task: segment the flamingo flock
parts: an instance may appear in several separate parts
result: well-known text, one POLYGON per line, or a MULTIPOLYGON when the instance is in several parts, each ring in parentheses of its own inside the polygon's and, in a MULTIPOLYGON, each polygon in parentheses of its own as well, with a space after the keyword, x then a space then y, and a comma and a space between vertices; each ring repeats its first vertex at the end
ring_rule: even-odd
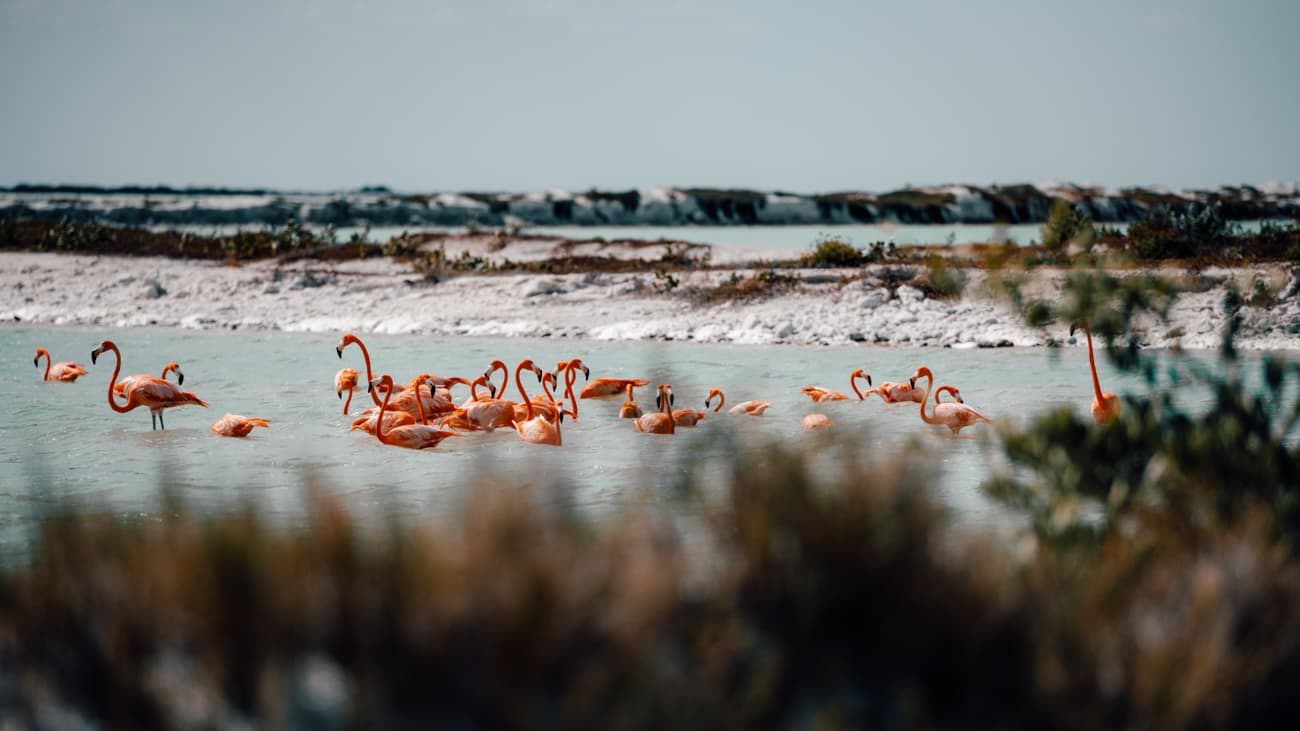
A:
MULTIPOLYGON (((340 360, 353 344, 361 352, 365 373, 352 368, 339 369, 334 382, 337 398, 344 399, 343 414, 348 417, 354 391, 363 382, 373 406, 360 412, 349 428, 371 434, 384 445, 415 449, 433 449, 445 440, 470 433, 512 429, 522 443, 562 447, 562 426, 565 419, 577 420, 580 400, 624 398, 618 418, 631 420, 635 432, 668 435, 696 426, 725 407, 725 396, 719 388, 710 388, 702 411, 690 408, 676 409, 672 384, 655 384, 654 409, 646 412, 636 400, 634 390, 651 385, 647 379, 605 377, 590 379, 590 368, 578 358, 558 362, 553 371, 545 371, 528 358, 520 361, 512 371, 519 401, 504 398, 512 372, 504 360, 490 360, 484 372, 473 379, 420 373, 399 388, 391 373, 374 373, 369 350, 359 338, 348 332, 334 348, 340 360), (457 406, 450 392, 457 386, 467 386, 470 396, 457 406), (523 382, 525 372, 537 380, 538 391, 530 394, 523 382), (580 371, 586 384, 576 396, 574 391, 580 371), (492 384, 499 371, 500 384, 492 384)), ((849 373, 849 387, 861 403, 874 394, 887 403, 917 403, 922 422, 948 428, 953 434, 991 420, 966 404, 956 386, 935 384, 934 373, 922 365, 907 380, 873 386, 871 376, 861 368, 849 373), (858 380, 866 381, 867 390, 858 389, 858 380), (917 386, 920 379, 926 380, 924 391, 917 386), (948 393, 954 401, 941 400, 948 393)), ((154 429, 165 429, 164 410, 190 405, 208 407, 195 393, 181 390, 185 378, 177 362, 166 363, 158 377, 140 373, 117 380, 122 367, 122 354, 114 342, 105 339, 91 352, 91 364, 96 364, 100 355, 112 352, 115 362, 106 393, 110 409, 122 414, 143 406, 149 410, 154 429), (168 373, 175 373, 176 383, 167 380, 168 373)), ((1091 412, 1098 425, 1113 423, 1122 407, 1116 394, 1102 392, 1097 373, 1091 335, 1085 323, 1074 323, 1069 331, 1084 330, 1094 395, 1091 412)), ((269 420, 227 413, 209 427, 212 433, 228 437, 246 437, 257 427, 269 428, 269 420)), ((44 381, 71 383, 88 373, 83 366, 69 362, 54 362, 47 349, 37 348, 34 365, 45 359, 44 381)), ((815 404, 852 400, 850 396, 830 388, 810 385, 800 389, 815 404)), ((727 413, 761 418, 772 403, 751 399, 732 406, 727 413)), ((826 414, 812 413, 802 418, 803 430, 832 428, 835 424, 826 414)))

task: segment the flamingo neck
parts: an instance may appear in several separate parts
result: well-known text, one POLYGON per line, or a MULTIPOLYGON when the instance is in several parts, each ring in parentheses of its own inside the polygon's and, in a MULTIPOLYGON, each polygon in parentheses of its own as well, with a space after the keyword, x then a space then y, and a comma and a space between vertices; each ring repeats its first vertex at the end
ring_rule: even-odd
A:
POLYGON ((493 363, 494 371, 498 370, 502 372, 503 376, 502 384, 492 389, 489 381, 489 388, 492 392, 492 397, 499 399, 503 397, 509 382, 509 372, 508 367, 503 363, 499 361, 493 363))
POLYGON ((865 398, 861 391, 860 392, 856 385, 856 380, 861 377, 859 374, 855 373, 851 375, 850 384, 853 391, 858 396, 859 400, 864 400, 865 398))
POLYGON ((522 401, 526 409, 526 420, 530 420, 534 418, 532 403, 525 389, 522 384, 521 375, 523 368, 523 362, 516 369, 515 378, 517 387, 521 396, 522 401))
POLYGON ((927 380, 927 386, 925 394, 920 403, 920 414, 923 422, 930 424, 942 424, 942 421, 926 414, 926 404, 930 397, 934 385, 933 376, 927 372, 924 376, 927 380))
POLYGON ((667 414, 668 428, 668 433, 675 433, 675 422, 673 418, 669 397, 661 391, 660 394, 660 401, 661 413, 667 414))
MULTIPOLYGON (((116 402, 114 397, 113 386, 116 382, 121 368, 121 362, 120 351, 114 346, 109 348, 115 357, 115 367, 108 383, 108 387, 107 396, 110 407, 116 412, 121 413, 125 413, 131 410, 129 406, 121 406, 116 402)), ((130 404, 130 397, 128 394, 127 399, 130 404)))
POLYGON ((43 352, 39 355, 43 355, 47 361, 43 376, 43 380, 46 381, 50 380, 50 373, 52 365, 52 358, 48 352, 43 352))
MULTIPOLYGON (((470 383, 471 393, 471 400, 476 402, 484 399, 478 394, 477 389, 478 385, 485 385, 486 379, 481 376, 470 383)), ((488 396, 492 396, 491 391, 488 396)))
POLYGON ((576 382, 576 368, 570 363, 565 372, 565 395, 570 401, 572 418, 577 419, 578 407, 576 397, 573 390, 573 386, 576 382))
POLYGON ((725 402, 725 398, 724 394, 720 391, 718 391, 718 402, 717 406, 712 409, 715 413, 720 411, 723 407, 725 402))
MULTIPOLYGON (((352 336, 348 343, 355 343, 362 353, 366 372, 366 382, 369 383, 375 378, 372 371, 371 360, 367 348, 359 338, 352 336)), ((370 395, 376 407, 380 405, 380 400, 377 394, 371 388, 370 395)))
POLYGON ((355 388, 349 388, 348 393, 343 410, 343 414, 346 416, 350 408, 350 403, 352 399, 355 388))
MULTIPOLYGON (((375 428, 375 433, 380 442, 386 445, 391 444, 383 432, 386 409, 393 390, 391 379, 386 379, 381 382, 381 386, 385 387, 385 395, 380 406, 380 410, 377 416, 377 420, 375 428)), ((417 392, 417 404, 418 402, 418 390, 417 392)), ((378 395, 375 395, 376 400, 378 395)))
MULTIPOLYGON (((420 424, 423 425, 427 424, 425 413, 423 409, 421 389, 425 382, 418 382, 414 390, 416 406, 420 424)), ((430 383, 431 397, 435 392, 435 387, 430 383)))
POLYGON ((1084 330, 1087 341, 1090 370, 1096 398, 1099 402, 1103 400, 1103 395, 1100 387, 1098 375, 1096 367, 1092 340, 1089 329, 1085 325, 1084 330))

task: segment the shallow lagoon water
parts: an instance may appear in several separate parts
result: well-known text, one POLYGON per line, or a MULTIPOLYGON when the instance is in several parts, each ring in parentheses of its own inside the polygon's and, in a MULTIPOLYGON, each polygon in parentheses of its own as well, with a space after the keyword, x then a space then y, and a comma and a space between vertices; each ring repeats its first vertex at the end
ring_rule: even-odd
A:
MULTIPOLYGON (((363 515, 399 517, 449 512, 486 476, 538 481, 556 497, 595 513, 631 503, 671 505, 670 493, 686 477, 689 456, 722 465, 732 454, 775 439, 821 449, 823 434, 802 432, 800 422, 805 413, 824 412, 836 422, 835 431, 873 455, 912 449, 934 461, 942 472, 936 492, 961 518, 977 522, 996 520, 1000 512, 978 489, 996 461, 991 429, 983 424, 954 437, 944 428, 921 424, 915 404, 888 405, 876 399, 813 405, 798 389, 819 384, 851 395, 846 374, 863 367, 877 382, 906 379, 918 365, 929 365, 939 380, 959 386, 966 402, 994 420, 1019 419, 1065 403, 1085 412, 1091 403, 1091 388, 1084 349, 901 349, 866 346, 817 348, 664 342, 598 342, 542 339, 498 339, 366 336, 375 369, 403 382, 420 372, 473 377, 495 357, 512 364, 527 356, 549 370, 558 360, 581 356, 593 375, 639 377, 673 384, 678 408, 701 408, 709 386, 719 386, 732 404, 755 397, 775 403, 763 418, 711 413, 696 429, 682 429, 675 437, 639 434, 616 416, 621 400, 580 401, 580 419, 563 423, 563 449, 524 444, 509 430, 450 439, 434 450, 414 451, 385 447, 361 431, 349 432, 331 383, 339 367, 364 369, 358 348, 336 357, 337 335, 133 329, 119 330, 0 327, 0 394, 11 410, 0 431, 0 552, 20 551, 36 520, 67 504, 127 514, 149 513, 160 508, 160 484, 165 481, 185 505, 201 510, 218 510, 250 499, 268 514, 291 519, 304 513, 304 484, 317 477, 363 515), (186 387, 212 405, 168 410, 166 431, 151 431, 148 411, 114 414, 105 402, 113 355, 90 365, 89 352, 103 338, 113 339, 123 351, 123 374, 155 373, 167 360, 181 361, 186 387), (48 348, 57 360, 80 361, 91 373, 74 384, 43 383, 30 358, 37 346, 48 348), (272 426, 245 439, 216 438, 207 427, 226 412, 271 419, 272 426)), ((1100 364, 1103 388, 1119 393, 1144 390, 1140 380, 1100 364)), ((353 400, 353 413, 370 405, 361 389, 353 400)), ((642 389, 637 400, 652 406, 653 390, 642 389)), ((1191 394, 1192 405, 1208 403, 1208 394, 1191 394)), ((453 394, 459 402, 468 392, 460 387, 453 394)))

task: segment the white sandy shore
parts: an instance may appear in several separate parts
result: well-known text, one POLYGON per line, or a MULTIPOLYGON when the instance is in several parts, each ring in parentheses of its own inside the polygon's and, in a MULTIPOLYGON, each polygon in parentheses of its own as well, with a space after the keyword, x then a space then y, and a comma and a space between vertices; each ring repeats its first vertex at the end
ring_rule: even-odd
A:
MULTIPOLYGON (((950 300, 931 299, 908 284, 889 289, 877 278, 883 269, 790 271, 804 283, 790 294, 704 307, 681 292, 752 274, 754 269, 718 270, 677 274, 681 284, 671 293, 658 292, 654 273, 592 273, 556 276, 493 274, 455 276, 435 284, 425 283, 406 265, 383 259, 336 263, 306 261, 285 265, 269 261, 234 267, 214 263, 155 258, 101 257, 39 253, 0 253, 0 319, 27 323, 121 327, 156 326, 209 329, 250 329, 321 332, 369 332, 483 336, 545 336, 609 340, 656 339, 714 342, 816 344, 874 343, 907 346, 956 347, 1033 346, 1067 338, 1063 326, 1042 331, 1024 326, 1007 302, 994 296, 984 272, 971 269, 962 297, 950 300)), ((1229 279, 1248 292, 1253 280, 1263 278, 1278 295, 1270 307, 1245 307, 1239 346, 1251 349, 1300 349, 1300 268, 1273 265, 1201 272, 1201 291, 1179 296, 1168 323, 1147 323, 1143 342, 1156 347, 1213 348, 1224 324, 1223 299, 1229 279)), ((1051 297, 1060 291, 1061 273, 1045 270, 1033 274, 1032 295, 1051 297)), ((524 257, 513 247, 509 252, 516 261, 524 257)))

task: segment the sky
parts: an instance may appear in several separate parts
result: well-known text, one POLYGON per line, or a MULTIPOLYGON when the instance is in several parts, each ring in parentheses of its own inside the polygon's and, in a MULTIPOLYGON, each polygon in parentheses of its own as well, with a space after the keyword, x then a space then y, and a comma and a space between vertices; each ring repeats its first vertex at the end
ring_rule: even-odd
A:
POLYGON ((210 185, 333 191, 377 184, 405 191, 490 191, 687 186, 737 187, 810 193, 960 182, 983 184, 1049 180, 1183 188, 1300 179, 1300 3, 1293 0, 898 1, 628 0, 83 0, 0 0, 0 185, 39 183, 210 185))

